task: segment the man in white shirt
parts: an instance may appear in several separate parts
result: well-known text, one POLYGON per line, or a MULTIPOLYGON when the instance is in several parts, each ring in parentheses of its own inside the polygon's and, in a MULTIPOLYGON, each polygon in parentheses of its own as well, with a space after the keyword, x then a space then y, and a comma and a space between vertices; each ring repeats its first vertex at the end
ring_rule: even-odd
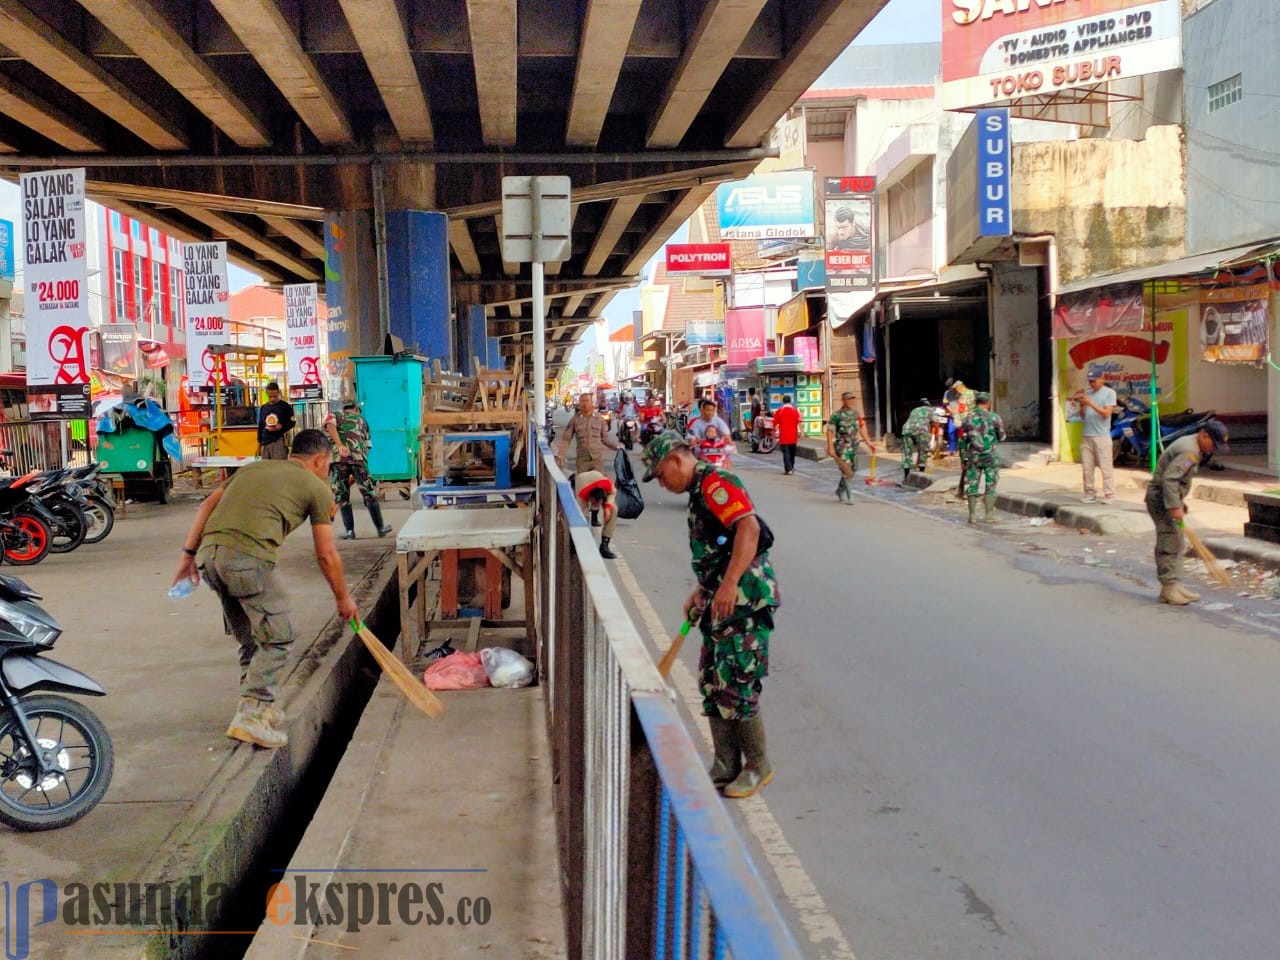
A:
POLYGON ((1117 400, 1116 392, 1103 381, 1101 370, 1094 368, 1088 372, 1089 390, 1077 392, 1074 398, 1080 405, 1083 417, 1083 431, 1080 450, 1083 473, 1084 503, 1097 502, 1094 480, 1095 467, 1101 470, 1103 483, 1103 502, 1110 502, 1114 495, 1113 460, 1113 443, 1111 435, 1111 419, 1117 400))
POLYGON ((702 440, 705 436, 708 427, 716 427, 720 437, 727 439, 731 436, 730 428, 718 414, 716 401, 709 399, 703 399, 700 405, 700 416, 689 424, 689 433, 695 440, 702 440))

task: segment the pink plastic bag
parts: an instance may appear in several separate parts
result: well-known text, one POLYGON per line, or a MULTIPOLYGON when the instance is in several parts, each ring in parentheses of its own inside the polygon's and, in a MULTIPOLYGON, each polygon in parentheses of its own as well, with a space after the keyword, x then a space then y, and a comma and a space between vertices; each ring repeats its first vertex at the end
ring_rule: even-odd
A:
POLYGON ((424 673, 424 682, 429 690, 465 690, 489 686, 490 682, 479 653, 459 651, 437 660, 428 666, 424 673))

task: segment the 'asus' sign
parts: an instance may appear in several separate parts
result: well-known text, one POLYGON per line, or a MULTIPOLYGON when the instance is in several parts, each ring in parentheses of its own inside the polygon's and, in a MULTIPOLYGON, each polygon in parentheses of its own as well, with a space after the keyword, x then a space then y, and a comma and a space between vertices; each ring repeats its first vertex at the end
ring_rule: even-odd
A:
POLYGON ((725 203, 725 209, 729 211, 742 211, 764 209, 787 209, 800 207, 804 200, 804 191, 798 186, 781 185, 775 187, 753 186, 743 186, 735 187, 731 190, 725 203))

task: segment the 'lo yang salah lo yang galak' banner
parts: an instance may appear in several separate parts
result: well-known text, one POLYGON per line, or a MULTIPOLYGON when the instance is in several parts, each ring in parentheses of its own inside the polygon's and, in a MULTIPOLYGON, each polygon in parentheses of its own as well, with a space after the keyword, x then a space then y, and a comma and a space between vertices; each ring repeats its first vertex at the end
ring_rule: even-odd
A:
POLYGON ((291 400, 307 400, 322 399, 323 393, 320 363, 317 283, 285 285, 283 289, 285 301, 288 395, 291 400))
POLYGON ((85 169, 21 174, 20 181, 23 209, 24 278, 27 343, 27 380, 29 412, 33 418, 83 419, 89 416, 91 334, 88 305, 84 183, 85 169))

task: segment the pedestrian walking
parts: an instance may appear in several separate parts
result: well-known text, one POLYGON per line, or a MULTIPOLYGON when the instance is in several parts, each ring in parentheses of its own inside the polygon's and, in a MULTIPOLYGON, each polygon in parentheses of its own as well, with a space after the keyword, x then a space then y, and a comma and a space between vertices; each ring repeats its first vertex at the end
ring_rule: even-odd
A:
POLYGON ((681 434, 668 430, 651 441, 644 451, 645 482, 656 478, 667 491, 688 494, 688 527, 693 571, 697 584, 683 606, 686 619, 697 624, 703 637, 698 672, 703 712, 708 717, 715 753, 709 777, 727 798, 747 798, 771 781, 773 776, 760 709, 762 681, 768 672, 769 643, 780 598, 777 580, 767 553, 773 536, 758 515, 738 476, 698 460, 681 434))
POLYGON ((793 475, 801 416, 799 410, 793 405, 791 395, 783 396, 782 404, 774 413, 774 426, 778 436, 779 447, 781 448, 784 471, 784 475, 793 475))
POLYGON ((911 411, 904 425, 901 439, 902 445, 902 458, 903 484, 905 485, 909 476, 913 457, 920 472, 925 471, 925 460, 929 445, 933 412, 933 406, 927 398, 922 398, 919 405, 911 411))
POLYGON ((1185 605, 1199 599, 1199 594, 1181 585, 1181 558, 1185 548, 1181 525, 1188 508, 1187 501, 1193 479, 1199 469, 1207 464, 1214 453, 1227 451, 1229 438, 1227 429, 1221 421, 1213 419, 1194 435, 1180 438, 1169 444, 1158 460, 1155 472, 1147 487, 1145 502, 1156 529, 1154 556, 1157 573, 1161 586, 1159 601, 1173 605, 1185 605))
POLYGON ((280 544, 305 520, 310 521, 317 564, 333 592, 339 619, 344 622, 359 618, 358 607, 345 585, 343 565, 332 536, 334 500, 328 481, 332 455, 329 439, 319 430, 307 429, 296 434, 289 457, 283 461, 262 460, 242 467, 199 506, 184 543, 174 585, 185 578, 198 583, 202 574, 219 597, 228 631, 239 643, 240 698, 226 736, 269 749, 287 744, 283 712, 276 706, 277 686, 294 638, 288 612, 288 598, 274 569, 280 544))
POLYGON ((344 526, 340 539, 354 539, 356 535, 351 490, 353 484, 358 488, 379 537, 383 537, 391 532, 391 526, 385 523, 374 483, 368 471, 368 455, 372 445, 370 430, 354 399, 343 402, 340 414, 330 413, 324 423, 324 428, 337 452, 332 467, 331 484, 344 526))
POLYGON ((1080 450, 1083 475, 1083 502, 1092 503, 1097 501, 1094 479, 1095 469, 1100 470, 1103 484, 1102 501, 1110 502, 1114 496, 1113 445, 1111 434, 1111 420, 1117 400, 1116 391, 1105 384, 1101 370, 1094 368, 1088 372, 1088 391, 1078 391, 1072 398, 1080 404, 1083 417, 1083 426, 1080 450))
MULTIPOLYGON (((611 456, 605 451, 618 451, 622 445, 609 434, 607 422, 595 412, 595 401, 593 395, 588 392, 580 395, 577 409, 556 444, 554 453, 557 465, 563 467, 570 439, 574 440, 575 469, 574 474, 596 472, 604 473, 606 464, 611 456)), ((597 527, 602 526, 598 509, 591 512, 591 525, 597 527)))
POLYGON ((841 397, 842 406, 832 413, 827 425, 827 453, 835 462, 841 474, 841 478, 835 492, 837 499, 852 504, 852 490, 850 484, 857 472, 857 449, 859 444, 867 442, 860 436, 859 416, 855 408, 855 394, 845 391, 841 397))
POLYGON ((281 390, 277 382, 269 382, 264 389, 268 401, 260 407, 258 425, 258 457, 262 459, 285 460, 289 455, 286 439, 287 434, 294 429, 295 423, 293 407, 282 399, 281 390))
POLYGON ((984 500, 984 523, 995 523, 994 512, 999 476, 998 444, 1007 439, 1003 422, 999 415, 990 410, 990 395, 984 392, 976 392, 974 396, 975 408, 963 421, 960 433, 960 443, 965 464, 964 482, 968 508, 968 524, 975 524, 976 505, 981 490, 984 500))
POLYGON ((617 518, 616 495, 615 485, 612 480, 599 471, 589 471, 575 475, 576 487, 575 492, 581 503, 584 514, 592 515, 603 514, 604 518, 599 553, 603 559, 616 559, 616 554, 610 549, 610 542, 614 534, 617 518))

